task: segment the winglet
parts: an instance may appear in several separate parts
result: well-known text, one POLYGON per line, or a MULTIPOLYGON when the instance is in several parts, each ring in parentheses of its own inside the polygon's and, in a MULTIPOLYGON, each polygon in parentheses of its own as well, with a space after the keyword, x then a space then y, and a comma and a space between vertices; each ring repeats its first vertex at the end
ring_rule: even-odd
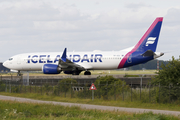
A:
POLYGON ((65 48, 61 58, 65 63, 66 61, 66 48, 65 48))

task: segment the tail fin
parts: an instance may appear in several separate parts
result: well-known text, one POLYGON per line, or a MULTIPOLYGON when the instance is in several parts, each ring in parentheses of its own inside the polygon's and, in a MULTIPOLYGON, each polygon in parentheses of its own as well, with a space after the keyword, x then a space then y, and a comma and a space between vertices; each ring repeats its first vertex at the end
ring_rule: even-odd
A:
POLYGON ((158 41, 159 36, 162 23, 163 19, 163 17, 158 17, 160 18, 156 18, 155 20, 143 36, 140 40, 135 46, 132 50, 133 51, 143 51, 152 50, 154 53, 156 50, 156 49, 158 41))
MULTIPOLYGON (((131 51, 126 54, 121 61, 118 67, 119 68, 127 67, 138 64, 146 62, 150 60, 154 59, 154 54, 156 50, 157 45, 160 31, 163 19, 163 17, 158 17, 160 18, 156 18, 155 20, 143 36, 140 40, 131 51)), ((164 54, 160 54, 161 57, 164 54)))

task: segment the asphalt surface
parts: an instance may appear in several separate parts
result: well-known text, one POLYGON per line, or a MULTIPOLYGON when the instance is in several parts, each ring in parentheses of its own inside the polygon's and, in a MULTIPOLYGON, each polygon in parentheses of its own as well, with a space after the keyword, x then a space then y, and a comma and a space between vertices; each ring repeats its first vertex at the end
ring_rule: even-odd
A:
POLYGON ((94 109, 99 110, 116 111, 121 111, 126 112, 139 113, 152 112, 156 114, 165 114, 169 115, 180 116, 180 112, 179 111, 175 111, 161 110, 148 109, 134 108, 117 107, 109 106, 94 105, 86 104, 71 103, 61 102, 47 101, 37 100, 25 98, 16 97, 6 96, 0 95, 0 100, 9 100, 19 102, 33 103, 46 104, 52 104, 57 105, 68 106, 72 107, 70 106, 77 106, 84 109, 94 109))

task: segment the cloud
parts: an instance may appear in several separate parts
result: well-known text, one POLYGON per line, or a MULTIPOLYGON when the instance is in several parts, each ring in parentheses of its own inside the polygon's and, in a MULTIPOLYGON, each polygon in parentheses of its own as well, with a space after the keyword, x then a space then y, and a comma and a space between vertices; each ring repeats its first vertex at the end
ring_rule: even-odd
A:
POLYGON ((173 27, 178 25, 179 27, 180 23, 179 25, 180 17, 179 16, 180 12, 180 8, 173 8, 175 7, 168 9, 166 16, 165 16, 167 20, 167 25, 172 27, 173 25, 173 27))
POLYGON ((67 46, 68 51, 76 50, 74 51, 87 51, 96 49, 103 50, 120 50, 127 47, 130 47, 137 43, 153 21, 157 16, 165 16, 162 33, 160 37, 160 46, 159 51, 166 49, 163 44, 167 44, 172 47, 174 47, 175 42, 178 42, 179 38, 178 32, 180 28, 179 27, 179 9, 174 7, 166 8, 161 8, 157 7, 152 4, 143 3, 139 2, 135 3, 119 2, 115 3, 110 3, 116 7, 110 6, 105 0, 104 2, 98 1, 92 1, 92 4, 89 3, 89 6, 84 6, 83 1, 75 2, 70 0, 63 2, 58 0, 54 0, 50 1, 46 0, 41 1, 41 0, 12 0, 8 1, 0 1, 0 35, 1 45, 0 43, 1 56, 0 61, 4 61, 9 57, 13 55, 25 52, 61 51, 67 46), (169 43, 172 34, 174 42, 169 43), (107 5, 109 5, 109 9, 107 9, 107 5), (120 4, 123 7, 119 7, 120 4))
POLYGON ((153 7, 151 5, 147 5, 143 3, 128 3, 130 4, 126 4, 125 7, 129 9, 132 9, 133 11, 137 11, 142 8, 148 8, 146 7, 151 8, 153 7))

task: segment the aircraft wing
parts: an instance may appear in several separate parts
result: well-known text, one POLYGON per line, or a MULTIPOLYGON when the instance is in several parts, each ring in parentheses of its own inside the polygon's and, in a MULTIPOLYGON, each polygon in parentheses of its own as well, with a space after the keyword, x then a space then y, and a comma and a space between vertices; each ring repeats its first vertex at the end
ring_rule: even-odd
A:
POLYGON ((62 70, 73 71, 78 69, 79 70, 86 70, 84 67, 75 63, 70 61, 70 60, 66 58, 66 48, 65 48, 62 56, 59 60, 59 63, 58 64, 62 70))

